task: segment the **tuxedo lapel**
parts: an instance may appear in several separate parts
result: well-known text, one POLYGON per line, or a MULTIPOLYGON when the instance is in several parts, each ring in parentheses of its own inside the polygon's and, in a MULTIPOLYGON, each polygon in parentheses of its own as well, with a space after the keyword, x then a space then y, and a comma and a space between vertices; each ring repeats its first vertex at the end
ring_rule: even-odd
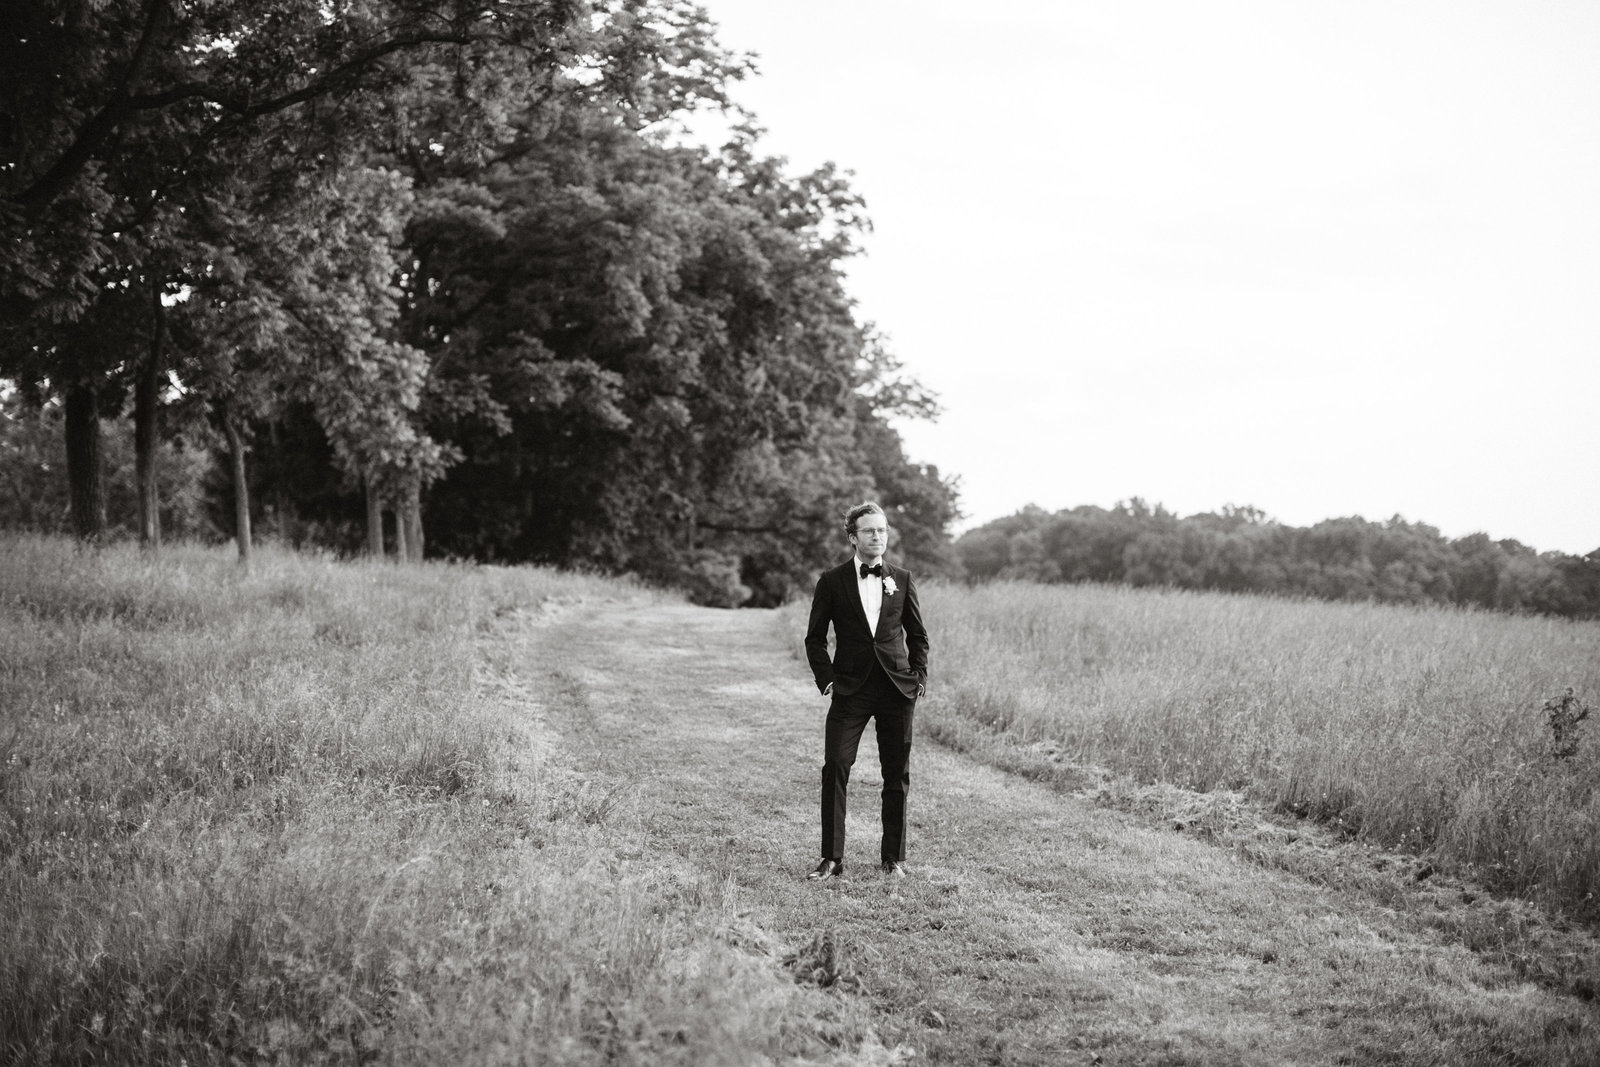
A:
POLYGON ((873 634, 875 641, 883 629, 893 620, 897 620, 899 615, 899 606, 898 601, 903 582, 899 573, 885 562, 884 567, 885 577, 893 579, 897 587, 896 595, 892 596, 885 590, 883 594, 877 624, 877 630, 873 634))
POLYGON ((857 617, 864 629, 869 631, 869 636, 872 636, 860 590, 859 577, 854 557, 841 569, 841 579, 847 586, 847 596, 856 608, 857 617))

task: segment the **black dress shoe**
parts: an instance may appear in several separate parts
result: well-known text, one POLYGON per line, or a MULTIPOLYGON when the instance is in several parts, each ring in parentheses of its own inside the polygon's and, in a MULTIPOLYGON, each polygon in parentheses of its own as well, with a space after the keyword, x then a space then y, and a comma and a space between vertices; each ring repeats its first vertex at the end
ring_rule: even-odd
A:
POLYGON ((907 876, 903 865, 896 861, 890 860, 884 860, 882 863, 882 870, 885 876, 895 879, 903 879, 907 876))
POLYGON ((839 877, 843 874, 842 860, 828 859, 822 859, 814 871, 807 875, 808 879, 815 880, 825 879, 831 877, 839 877))

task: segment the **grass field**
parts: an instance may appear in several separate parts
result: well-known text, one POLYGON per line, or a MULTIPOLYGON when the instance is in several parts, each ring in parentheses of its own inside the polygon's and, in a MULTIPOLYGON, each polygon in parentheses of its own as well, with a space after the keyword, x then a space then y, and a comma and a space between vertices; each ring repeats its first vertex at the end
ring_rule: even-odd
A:
POLYGON ((1580 702, 1600 703, 1600 624, 1468 612, 1100 587, 997 584, 968 589, 935 584, 923 593, 925 615, 937 622, 933 673, 940 697, 930 703, 929 728, 953 745, 1032 765, 1043 773, 1095 763, 1136 779, 1201 791, 1238 792, 1279 810, 1312 817, 1351 836, 1423 856, 1446 869, 1468 869, 1487 883, 1592 920, 1600 910, 1600 721, 1582 722, 1562 740, 1577 750, 1561 756, 1544 706, 1571 688, 1580 702))
MULTIPOLYGON (((616 799, 547 759, 528 732, 532 699, 505 665, 524 650, 493 631, 579 599, 656 596, 622 583, 535 570, 349 563, 264 551, 246 576, 223 550, 170 548, 153 561, 128 545, 81 553, 65 542, 9 537, 0 543, 0 1060, 9 1063, 436 1062, 494 1042, 513 1042, 527 1063, 602 1060, 592 1041, 610 1004, 724 994, 740 976, 714 967, 690 977, 671 968, 667 948, 710 938, 681 931, 716 927, 721 897, 698 889, 665 909, 633 882, 570 872, 590 868, 597 852, 590 840, 616 799)), ((710 1013, 687 1026, 711 1029, 719 1047, 743 1048, 710 1013)), ((515 644, 537 639, 538 626, 521 626, 515 644)))
MULTIPOLYGON (((797 610, 719 613, 625 582, 537 570, 351 562, 265 551, 244 574, 225 550, 174 548, 150 558, 129 545, 82 552, 65 541, 2 537, 0 561, 0 1062, 52 1064, 371 1063, 399 1064, 1192 1063, 1585 1064, 1597 1029, 1600 943, 1494 901, 1471 937, 1458 898, 1408 911, 1413 879, 1387 897, 1351 874, 1348 847, 1295 845, 1298 867, 1177 833, 983 765, 1023 771, 1058 787, 1096 762, 1233 797, 1298 782, 1278 800, 1376 838, 1380 827, 1356 805, 1312 807, 1340 790, 1376 806, 1377 767, 1412 734, 1368 737, 1410 700, 1426 768, 1480 767, 1479 791, 1503 780, 1546 788, 1571 826, 1594 814, 1577 776, 1594 772, 1589 737, 1568 758, 1550 755, 1538 709, 1553 684, 1593 693, 1595 629, 1522 620, 1087 589, 927 589, 936 682, 918 730, 946 742, 919 755, 913 878, 899 888, 860 866, 834 887, 804 881, 815 847, 816 748, 824 709, 794 648, 797 610), (1472 685, 1438 678, 1456 668, 1492 682, 1456 723, 1438 689, 1468 700, 1472 685)), ((859 850, 873 848, 870 802, 852 814, 859 850)), ((870 742, 857 772, 872 796, 870 742)), ((1442 856, 1443 829, 1418 848, 1442 856)))

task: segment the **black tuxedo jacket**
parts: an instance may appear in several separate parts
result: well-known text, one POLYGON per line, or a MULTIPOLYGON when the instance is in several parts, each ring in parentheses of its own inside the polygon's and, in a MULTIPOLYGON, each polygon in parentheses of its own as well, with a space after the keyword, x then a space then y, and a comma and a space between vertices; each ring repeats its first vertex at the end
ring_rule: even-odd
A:
POLYGON ((874 657, 902 694, 914 698, 927 677, 929 641, 920 611, 916 588, 909 572, 884 562, 885 577, 892 577, 897 589, 891 596, 886 589, 875 632, 870 630, 859 593, 857 563, 853 556, 847 563, 822 573, 816 586, 805 641, 807 658, 821 692, 832 682, 834 695, 847 696, 859 690, 867 680, 874 657), (831 661, 827 649, 828 625, 832 624, 836 645, 831 661))

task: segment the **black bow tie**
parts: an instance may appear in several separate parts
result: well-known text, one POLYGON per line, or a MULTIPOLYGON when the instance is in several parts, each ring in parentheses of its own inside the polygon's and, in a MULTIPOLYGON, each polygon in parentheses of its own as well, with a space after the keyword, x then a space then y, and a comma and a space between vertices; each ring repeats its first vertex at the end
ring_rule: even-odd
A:
POLYGON ((870 566, 864 563, 859 564, 860 578, 864 578, 870 574, 882 577, 884 573, 883 565, 881 563, 870 566))

